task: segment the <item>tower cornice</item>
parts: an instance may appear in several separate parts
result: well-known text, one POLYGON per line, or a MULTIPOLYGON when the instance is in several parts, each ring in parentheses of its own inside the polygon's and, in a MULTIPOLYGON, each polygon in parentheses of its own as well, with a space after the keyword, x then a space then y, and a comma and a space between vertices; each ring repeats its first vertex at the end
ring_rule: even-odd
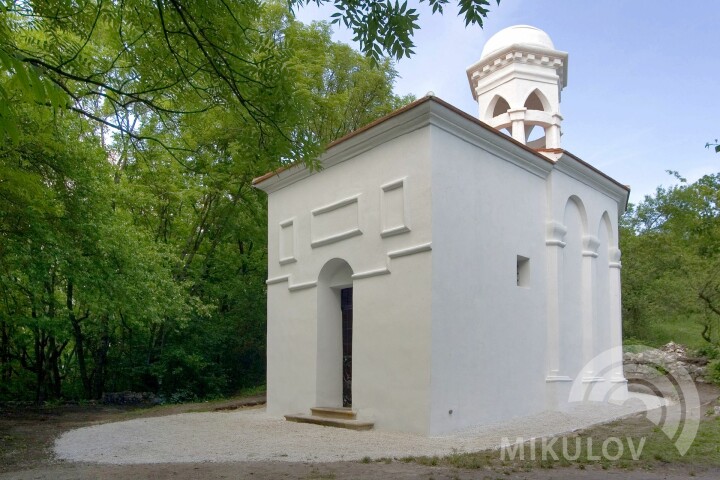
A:
POLYGON ((476 90, 479 81, 499 70, 511 64, 524 64, 542 66, 554 69, 560 80, 559 84, 560 90, 567 85, 567 76, 568 54, 569 53, 540 47, 522 44, 513 44, 492 53, 467 68, 467 76, 474 99, 478 100, 476 90))

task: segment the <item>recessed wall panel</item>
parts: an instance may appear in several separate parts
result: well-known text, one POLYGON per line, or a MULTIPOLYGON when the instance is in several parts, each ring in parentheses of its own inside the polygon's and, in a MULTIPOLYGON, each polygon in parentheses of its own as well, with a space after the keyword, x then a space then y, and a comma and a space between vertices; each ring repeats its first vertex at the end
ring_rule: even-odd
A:
POLYGON ((284 264, 296 262, 295 253, 295 235, 294 220, 290 219, 280 223, 279 254, 279 264, 284 264))
POLYGON ((381 236, 385 237, 403 233, 410 231, 408 224, 405 189, 406 183, 404 178, 386 184, 381 187, 381 236))
POLYGON ((362 234, 359 223, 359 194, 313 210, 311 221, 312 241, 311 246, 314 248, 333 243, 358 235, 362 234))

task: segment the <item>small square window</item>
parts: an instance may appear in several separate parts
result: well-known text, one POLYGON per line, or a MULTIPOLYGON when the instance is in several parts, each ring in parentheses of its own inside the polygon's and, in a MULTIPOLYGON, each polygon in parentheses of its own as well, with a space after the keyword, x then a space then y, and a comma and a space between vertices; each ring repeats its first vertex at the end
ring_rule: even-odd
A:
POLYGON ((528 287, 530 278, 529 277, 529 258, 523 256, 517 255, 517 266, 516 275, 517 286, 528 287))

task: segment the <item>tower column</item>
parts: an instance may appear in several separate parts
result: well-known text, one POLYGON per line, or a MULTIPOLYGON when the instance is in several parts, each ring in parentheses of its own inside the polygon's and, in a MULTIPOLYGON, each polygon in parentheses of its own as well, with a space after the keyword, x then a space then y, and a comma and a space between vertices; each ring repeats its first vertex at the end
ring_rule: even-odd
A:
POLYGON ((553 221, 547 223, 547 235, 546 239, 547 253, 547 324, 546 328, 547 356, 547 373, 546 382, 571 381, 570 377, 564 374, 565 372, 560 363, 560 305, 562 304, 563 286, 563 249, 566 245, 564 238, 567 232, 567 228, 559 222, 553 221))
POLYGON ((561 124, 563 117, 559 114, 555 113, 552 117, 552 122, 546 129, 546 148, 560 148, 561 124))
POLYGON ((594 357, 596 353, 594 350, 594 323, 597 321, 595 304, 596 300, 594 292, 598 253, 600 243, 597 237, 590 235, 586 235, 583 240, 582 265, 583 272, 582 285, 582 329, 583 335, 582 344, 584 371, 582 372, 583 378, 583 382, 589 382, 602 381, 603 378, 597 376, 596 371, 597 366, 594 363, 594 357))
POLYGON ((526 144, 525 116, 527 109, 525 108, 520 108, 518 109, 512 109, 507 112, 512 123, 511 125, 512 137, 523 144, 526 144))
POLYGON ((613 382, 624 383, 628 381, 624 378, 623 366, 622 337, 622 317, 621 294, 621 273, 620 275, 621 264, 620 260, 621 252, 618 248, 612 248, 609 253, 610 259, 609 265, 610 273, 609 283, 610 295, 610 330, 612 351, 610 380, 613 382))
POLYGON ((546 247, 547 259, 547 313, 546 336, 546 409, 560 409, 568 400, 572 378, 566 375, 567 366, 561 364, 560 351, 560 337, 564 333, 560 331, 560 308, 563 302, 563 272, 564 268, 563 261, 563 250, 566 245, 564 241, 567 229, 564 225, 556 221, 550 221, 547 225, 546 247))

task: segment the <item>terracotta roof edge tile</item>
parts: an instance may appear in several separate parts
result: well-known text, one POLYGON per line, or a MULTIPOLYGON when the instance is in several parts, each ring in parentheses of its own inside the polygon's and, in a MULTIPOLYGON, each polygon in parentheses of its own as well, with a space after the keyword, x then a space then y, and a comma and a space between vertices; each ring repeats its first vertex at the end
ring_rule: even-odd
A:
MULTIPOLYGON (((630 191, 629 186, 624 185, 570 152, 561 148, 545 148, 533 149, 472 116, 436 96, 428 95, 412 102, 372 122, 329 143, 325 148, 325 151, 367 131, 401 114, 427 102, 432 101, 444 107, 487 131, 504 138, 517 146, 549 163, 554 164, 553 160, 546 157, 543 152, 566 154, 571 158, 625 190, 630 191)), ((252 179, 252 185, 256 186, 275 176, 296 166, 301 166, 300 162, 294 162, 252 179)))
POLYGON ((574 154, 564 149, 560 149, 563 153, 576 161, 582 165, 586 167, 610 181, 614 184, 628 192, 630 191, 630 187, 619 182, 605 173, 588 163, 583 160, 574 154))
MULTIPOLYGON (((331 142, 325 147, 325 151, 358 135, 407 111, 426 102, 437 98, 432 96, 425 96, 406 105, 378 119, 331 142)), ((252 185, 255 186, 281 173, 294 166, 299 165, 298 161, 282 167, 255 178, 252 181, 252 185)))

